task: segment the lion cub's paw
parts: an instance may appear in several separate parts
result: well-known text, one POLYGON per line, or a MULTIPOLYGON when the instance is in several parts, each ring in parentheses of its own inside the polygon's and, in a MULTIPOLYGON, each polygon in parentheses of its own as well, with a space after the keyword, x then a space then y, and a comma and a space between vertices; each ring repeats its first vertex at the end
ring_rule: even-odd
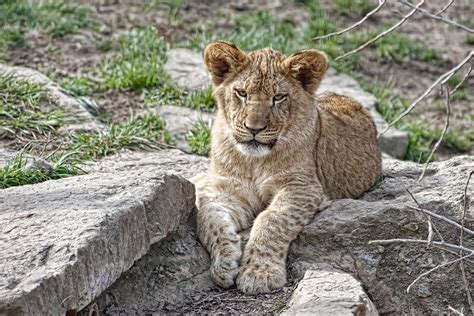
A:
POLYGON ((224 288, 228 288, 234 285, 239 269, 238 265, 238 261, 241 257, 241 253, 235 252, 230 255, 226 256, 216 256, 216 258, 211 265, 211 276, 214 282, 220 286, 224 288))
POLYGON ((251 264, 241 268, 240 273, 236 281, 238 289, 244 293, 249 294, 268 293, 285 285, 286 281, 286 270, 285 266, 271 266, 267 264, 260 266, 251 264))

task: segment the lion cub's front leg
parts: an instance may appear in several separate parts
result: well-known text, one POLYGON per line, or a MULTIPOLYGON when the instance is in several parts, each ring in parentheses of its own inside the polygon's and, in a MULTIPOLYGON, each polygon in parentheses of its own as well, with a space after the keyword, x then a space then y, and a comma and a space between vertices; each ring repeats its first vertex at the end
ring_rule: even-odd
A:
POLYGON ((215 283, 225 288, 232 286, 238 273, 239 263, 242 255, 241 244, 241 240, 238 232, 249 227, 254 216, 250 209, 244 207, 247 205, 245 197, 239 194, 240 190, 228 181, 207 181, 204 183, 197 183, 197 231, 201 242, 209 253, 211 257, 211 276, 215 283))
POLYGON ((259 214, 254 223, 245 249, 237 282, 237 287, 243 292, 248 294, 265 293, 281 287, 286 283, 286 259, 290 243, 295 239, 304 226, 309 223, 324 198, 323 192, 319 184, 295 181, 286 184, 276 195, 266 210, 259 214))

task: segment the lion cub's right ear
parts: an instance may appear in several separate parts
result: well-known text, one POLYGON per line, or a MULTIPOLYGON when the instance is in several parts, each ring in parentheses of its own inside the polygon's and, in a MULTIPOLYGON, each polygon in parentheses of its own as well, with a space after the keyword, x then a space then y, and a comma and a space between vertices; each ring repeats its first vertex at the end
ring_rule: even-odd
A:
POLYGON ((211 76, 212 81, 215 85, 219 85, 245 63, 247 62, 248 58, 245 52, 242 51, 232 43, 224 41, 217 41, 207 45, 204 51, 204 60, 207 68, 211 76))

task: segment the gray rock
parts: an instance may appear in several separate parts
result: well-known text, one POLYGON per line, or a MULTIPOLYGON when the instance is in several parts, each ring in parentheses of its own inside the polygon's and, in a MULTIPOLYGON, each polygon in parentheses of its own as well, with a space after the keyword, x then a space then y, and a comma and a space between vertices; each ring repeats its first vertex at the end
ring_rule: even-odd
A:
POLYGON ((32 82, 44 85, 47 90, 49 91, 48 96, 55 105, 70 111, 74 117, 76 123, 72 123, 61 127, 59 130, 60 133, 68 133, 76 131, 89 131, 102 129, 104 126, 99 122, 75 99, 66 94, 64 90, 60 86, 38 71, 24 67, 16 66, 9 66, 4 64, 0 64, 0 73, 11 74, 16 77, 28 80, 32 82))
POLYGON ((0 144, 0 168, 1 168, 9 161, 13 158, 14 158, 17 153, 17 152, 10 149, 6 148, 0 144))
POLYGON ((349 274, 337 271, 317 270, 307 270, 303 278, 299 283, 287 305, 287 309, 280 315, 332 315, 349 316, 356 315, 377 316, 378 313, 375 307, 363 289, 361 283, 349 274))
POLYGON ((194 204, 194 186, 180 175, 191 176, 200 170, 195 158, 174 150, 161 152, 156 155, 149 153, 143 161, 134 157, 133 161, 116 165, 106 171, 106 162, 91 174, 0 190, 0 315, 22 314, 31 315, 64 315, 67 310, 80 310, 111 285, 141 257, 148 252, 151 245, 165 238, 182 223, 187 221, 194 204))
POLYGON ((208 74, 204 67, 204 63, 202 55, 191 50, 187 49, 175 48, 177 49, 170 49, 167 54, 167 61, 163 69, 168 73, 173 83, 180 88, 190 91, 205 89, 210 85, 210 82, 208 74))
MULTIPOLYGON (((376 108, 377 102, 377 98, 373 95, 363 90, 354 78, 342 73, 338 73, 330 67, 317 92, 318 94, 329 91, 339 94, 351 97, 361 103, 371 114, 375 122, 378 132, 383 131, 388 125, 377 110, 376 108)), ((396 128, 392 128, 379 137, 379 144, 383 152, 400 159, 405 156, 408 146, 409 141, 407 132, 398 130, 396 128)))
POLYGON ((159 116, 165 120, 166 124, 166 128, 176 142, 176 147, 186 152, 191 152, 191 149, 186 140, 186 136, 188 135, 190 130, 196 122, 203 121, 208 123, 211 127, 213 119, 213 115, 199 110, 178 106, 160 106, 148 111, 155 111, 159 116))
MULTIPOLYGON (((384 161, 383 180, 377 188, 357 200, 349 199, 336 200, 328 207, 316 215, 314 219, 300 234, 291 247, 291 258, 314 263, 322 263, 352 274, 362 283, 381 314, 438 314, 447 311, 448 304, 454 307, 468 309, 461 278, 456 266, 445 267, 423 278, 406 294, 406 288, 417 276, 438 264, 451 260, 455 257, 448 253, 428 248, 422 244, 413 244, 367 245, 370 240, 401 238, 427 239, 427 225, 425 216, 412 210, 408 206, 416 206, 406 189, 410 190, 421 205, 425 208, 456 221, 460 222, 465 183, 469 172, 474 170, 474 156, 460 156, 447 161, 430 164, 426 176, 421 182, 417 181, 422 169, 420 164, 390 159, 384 161)), ((446 240, 457 244, 459 240, 459 230, 437 219, 432 220, 446 240)), ((470 211, 466 214, 465 223, 466 227, 474 227, 474 212, 470 211)), ((466 237, 464 243, 467 247, 474 248, 474 239, 466 237)), ((474 275, 471 270, 468 274, 468 282, 474 285, 474 275)), ((467 192, 472 198, 474 192, 474 183, 471 184, 467 192)), ((471 197, 468 206, 473 207, 473 201, 471 197)))
MULTIPOLYGON (((165 66, 165 70, 170 76, 174 84, 181 88, 189 90, 198 90, 208 87, 210 83, 201 54, 187 49, 171 49, 168 53, 168 60, 165 66)), ((352 97, 361 103, 371 114, 376 124, 379 133, 386 128, 387 124, 376 109, 377 100, 375 96, 363 90, 355 79, 345 74, 338 73, 333 69, 329 69, 317 92, 318 94, 324 92, 329 91, 352 97)), ((379 138, 379 143, 383 151, 396 158, 404 158, 407 149, 409 140, 407 132, 392 128, 379 138)), ((178 126, 184 126, 184 122, 180 120, 178 126)), ((169 109, 165 109, 164 112, 168 113, 169 109)), ((185 142, 183 146, 188 146, 185 142)), ((174 118, 169 119, 173 122, 174 118)), ((182 114, 188 115, 187 112, 182 114)))
MULTIPOLYGON (((410 314, 417 315, 442 313, 449 306, 468 309, 458 268, 454 265, 443 268, 423 279, 407 295, 406 287, 421 273, 441 262, 446 262, 454 258, 451 254, 426 248, 423 244, 411 244, 379 246, 367 244, 369 240, 399 238, 427 238, 426 218, 408 207, 414 204, 405 189, 409 189, 424 207, 455 220, 460 221, 462 200, 467 173, 474 168, 474 157, 464 156, 445 161, 431 164, 423 181, 416 182, 423 166, 413 163, 388 159, 384 161, 384 179, 373 191, 366 193, 360 200, 344 199, 335 201, 319 213, 292 244, 289 257, 289 275, 298 278, 309 269, 344 272, 350 274, 361 283, 380 313, 390 315, 410 314)), ((222 305, 231 302, 235 313, 251 304, 235 290, 225 291, 217 295, 226 295, 227 301, 220 302, 211 286, 209 275, 209 261, 197 239, 191 223, 180 228, 176 234, 155 246, 111 287, 97 300, 102 311, 130 314, 175 312, 180 313, 199 313, 198 306, 216 304, 215 312, 223 312, 222 305)), ((433 221, 446 240, 457 243, 460 231, 437 220, 433 221)), ((129 158, 114 159, 119 165, 117 171, 137 164, 129 158)), ((474 214, 470 210, 465 219, 466 227, 472 228, 474 224, 474 214)), ((474 278, 471 266, 467 266, 468 282, 473 285, 474 278)), ((142 157, 143 164, 152 166, 153 158, 142 157)), ((466 238, 464 245, 474 248, 474 239, 466 238)), ((472 196, 474 184, 470 184, 467 192, 472 196)), ((198 169, 204 168, 207 160, 203 159, 198 169)), ((261 296, 258 300, 268 301, 270 296, 261 296)), ((350 291, 340 296, 353 297, 350 291)), ((346 275, 351 284, 355 280, 346 275)), ((471 198, 468 204, 472 207, 473 202, 471 198)))
POLYGON ((154 174, 158 174, 162 173, 171 172, 178 174, 188 179, 208 169, 209 160, 204 157, 186 154, 179 150, 173 149, 154 152, 141 152, 126 150, 114 155, 106 157, 94 164, 80 167, 89 173, 110 173, 143 170, 152 170, 154 174))

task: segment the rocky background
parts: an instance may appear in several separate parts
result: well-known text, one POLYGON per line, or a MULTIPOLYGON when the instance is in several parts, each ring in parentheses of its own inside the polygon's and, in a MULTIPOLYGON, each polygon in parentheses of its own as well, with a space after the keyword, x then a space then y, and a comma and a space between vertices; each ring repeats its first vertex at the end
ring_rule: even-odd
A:
MULTIPOLYGON (((461 255, 472 255, 474 216, 472 209, 473 181, 466 183, 473 168, 474 113, 471 76, 461 86, 452 100, 451 125, 422 181, 418 181, 425 162, 444 125, 443 96, 433 94, 379 140, 384 156, 383 178, 359 200, 337 200, 320 212, 292 245, 288 262, 289 284, 274 293, 246 297, 235 289, 223 290, 213 284, 209 275, 209 257, 194 234, 194 189, 188 179, 208 168, 209 130, 215 108, 201 54, 204 44, 216 38, 231 40, 247 51, 269 45, 286 53, 314 46, 327 52, 332 64, 318 92, 331 91, 354 97, 370 111, 380 132, 442 73, 451 68, 473 48, 471 36, 417 15, 402 30, 349 59, 336 62, 333 58, 358 45, 408 10, 395 2, 368 20, 362 30, 337 38, 315 43, 311 38, 337 30, 356 21, 376 5, 370 1, 232 2, 153 1, 3 1, 0 9, 0 315, 95 315, 148 315, 168 313, 229 313, 378 315, 472 313, 468 293, 474 282, 473 258, 451 263, 461 255), (432 244, 406 242, 372 243, 376 240, 409 239, 426 240, 433 232, 432 244), (407 294, 407 288, 420 274, 436 269, 418 280, 407 294), (449 247, 461 244, 465 251, 449 247), (429 216, 419 208, 436 214, 429 216)), ((446 14, 464 23, 472 23, 473 8, 468 1, 456 1, 446 14)), ((425 8, 434 11, 445 5, 443 1, 430 1, 425 8)), ((449 83, 453 88, 462 80, 462 73, 449 83)))

